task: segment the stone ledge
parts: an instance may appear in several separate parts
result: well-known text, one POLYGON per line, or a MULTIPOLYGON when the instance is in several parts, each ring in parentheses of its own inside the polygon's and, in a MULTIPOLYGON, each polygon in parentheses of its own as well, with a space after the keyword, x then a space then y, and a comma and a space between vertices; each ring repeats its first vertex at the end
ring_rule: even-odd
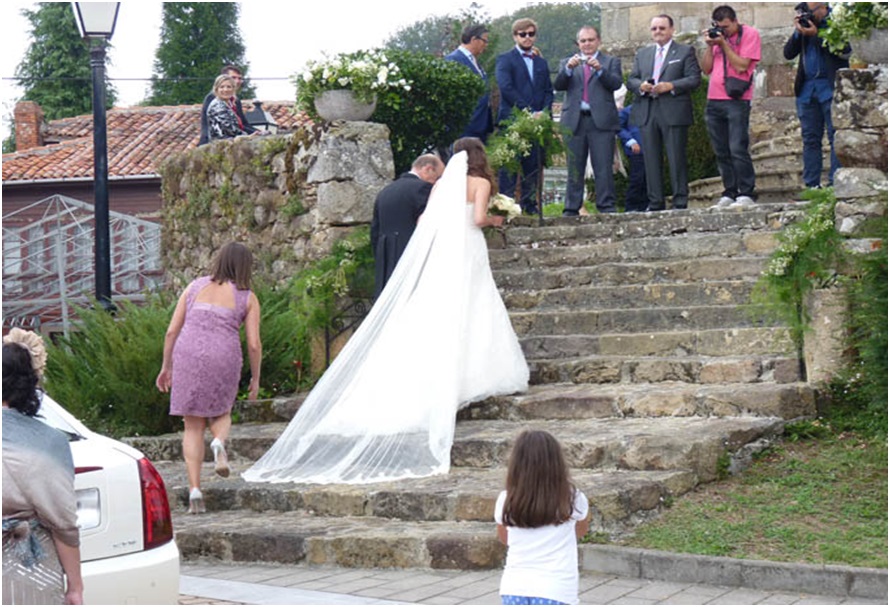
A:
POLYGON ((816 565, 737 559, 602 545, 582 545, 580 549, 580 566, 582 570, 614 575, 675 582, 698 583, 722 586, 736 586, 768 591, 782 591, 888 600, 888 571, 884 569, 861 568, 835 565, 816 565))

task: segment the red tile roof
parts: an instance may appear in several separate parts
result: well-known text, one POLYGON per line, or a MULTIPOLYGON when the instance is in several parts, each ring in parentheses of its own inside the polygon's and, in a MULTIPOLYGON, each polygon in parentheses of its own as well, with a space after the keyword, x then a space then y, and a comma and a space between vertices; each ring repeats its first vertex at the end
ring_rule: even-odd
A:
MULTIPOLYGON (((200 124, 199 117, 201 105, 187 106, 171 106, 112 108, 107 112, 108 156, 108 170, 110 178, 142 176, 156 176, 161 162, 171 155, 196 147, 199 137, 200 124)), ((55 120, 46 124, 43 136, 48 145, 2 156, 2 182, 93 178, 93 165, 92 114, 55 120)), ((263 102, 263 108, 273 116, 280 129, 291 130, 309 121, 304 114, 294 114, 292 102, 263 102)), ((244 102, 245 113, 254 108, 250 102, 244 102)))

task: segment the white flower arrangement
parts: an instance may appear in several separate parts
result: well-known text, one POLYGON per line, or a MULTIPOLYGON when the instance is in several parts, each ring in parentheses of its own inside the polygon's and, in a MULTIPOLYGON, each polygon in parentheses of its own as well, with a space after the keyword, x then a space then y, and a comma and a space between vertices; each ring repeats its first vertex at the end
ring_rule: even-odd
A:
POLYGON ((494 215, 499 215, 504 217, 508 220, 520 216, 522 212, 521 207, 517 204, 513 198, 500 193, 491 196, 489 203, 489 212, 494 215))
POLYGON ((382 50, 359 52, 328 57, 321 61, 309 61, 301 73, 294 75, 292 79, 297 88, 297 108, 314 114, 314 99, 322 92, 332 90, 351 90, 361 102, 369 103, 377 96, 385 94, 411 90, 411 83, 404 78, 398 65, 390 61, 382 50))

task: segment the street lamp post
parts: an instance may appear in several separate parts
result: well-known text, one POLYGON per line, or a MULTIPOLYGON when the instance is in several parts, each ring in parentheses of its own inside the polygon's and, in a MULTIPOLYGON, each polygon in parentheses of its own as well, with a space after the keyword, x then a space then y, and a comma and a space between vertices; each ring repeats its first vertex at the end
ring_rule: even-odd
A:
POLYGON ((107 147, 105 66, 106 44, 113 34, 120 3, 96 2, 72 2, 81 36, 89 41, 92 84, 92 96, 94 131, 94 192, 95 294, 98 301, 107 309, 113 309, 111 294, 111 269, 107 147))

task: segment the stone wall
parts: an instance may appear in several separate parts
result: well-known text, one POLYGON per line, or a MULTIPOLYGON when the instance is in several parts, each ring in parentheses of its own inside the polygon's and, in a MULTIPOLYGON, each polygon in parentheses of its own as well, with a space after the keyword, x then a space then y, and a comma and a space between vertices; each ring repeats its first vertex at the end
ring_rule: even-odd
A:
POLYGON ((378 191, 394 177, 394 167, 387 126, 364 122, 340 122, 309 130, 302 129, 290 135, 243 138, 217 142, 174 156, 162 166, 162 262, 169 281, 175 288, 208 269, 213 254, 227 242, 236 240, 250 247, 256 259, 256 277, 282 283, 307 264, 329 254, 335 241, 371 221, 374 200, 378 191))

